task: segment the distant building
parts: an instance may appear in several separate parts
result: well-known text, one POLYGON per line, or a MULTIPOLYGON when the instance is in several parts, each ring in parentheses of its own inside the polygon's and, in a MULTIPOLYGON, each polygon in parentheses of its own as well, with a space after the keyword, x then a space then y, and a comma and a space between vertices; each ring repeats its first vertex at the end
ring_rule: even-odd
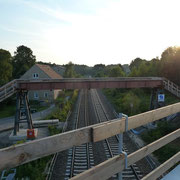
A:
MULTIPOLYGON (((50 66, 46 65, 38 64, 36 64, 30 68, 20 79, 24 79, 28 80, 33 79, 62 79, 62 76, 53 70, 50 66)), ((30 100, 48 101, 51 102, 56 99, 59 94, 59 92, 62 90, 42 90, 38 91, 29 91, 28 95, 30 100)))

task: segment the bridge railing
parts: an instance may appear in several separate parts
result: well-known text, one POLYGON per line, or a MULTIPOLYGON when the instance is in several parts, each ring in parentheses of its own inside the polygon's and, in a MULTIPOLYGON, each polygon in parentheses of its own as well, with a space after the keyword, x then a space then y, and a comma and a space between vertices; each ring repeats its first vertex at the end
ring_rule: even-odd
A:
MULTIPOLYGON (((121 133, 125 132, 125 119, 123 118, 121 119, 115 119, 110 121, 97 124, 90 126, 67 132, 33 141, 24 143, 25 144, 14 145, 0 150, 0 170, 15 167, 22 164, 32 161, 45 156, 68 149, 75 146, 90 142, 96 142, 121 133)), ((98 179, 98 177, 102 177, 99 179, 105 179, 120 171, 124 170, 124 162, 125 158, 124 155, 118 155, 83 173, 72 178, 75 179, 92 179, 90 178, 98 179)), ((176 113, 180 111, 180 102, 175 104, 171 105, 147 112, 133 116, 129 117, 128 124, 128 130, 135 128, 160 119, 176 113)), ((133 163, 170 142, 179 137, 180 137, 180 128, 174 132, 148 145, 129 155, 128 156, 128 165, 133 163)), ((176 161, 180 159, 179 155, 177 155, 176 161)))
POLYGON ((167 80, 169 79, 164 78, 164 88, 168 91, 175 95, 176 96, 180 98, 180 87, 171 81, 167 80))
MULTIPOLYGON (((115 174, 124 170, 125 168, 125 158, 126 158, 124 154, 120 154, 120 155, 115 156, 112 158, 78 175, 72 178, 72 180, 82 180, 101 179, 107 179, 114 175, 115 174)), ((169 134, 150 144, 134 152, 127 156, 127 166, 129 166, 136 162, 145 157, 156 150, 169 143, 179 137, 180 137, 180 129, 177 130, 169 134)), ((142 179, 144 180, 151 179, 153 180, 157 178, 178 162, 180 161, 180 152, 179 152, 171 158, 166 162, 157 168, 149 174, 142 179)))
POLYGON ((0 87, 0 102, 1 102, 11 96, 16 92, 17 82, 16 78, 15 80, 13 80, 4 85, 5 86, 0 87))

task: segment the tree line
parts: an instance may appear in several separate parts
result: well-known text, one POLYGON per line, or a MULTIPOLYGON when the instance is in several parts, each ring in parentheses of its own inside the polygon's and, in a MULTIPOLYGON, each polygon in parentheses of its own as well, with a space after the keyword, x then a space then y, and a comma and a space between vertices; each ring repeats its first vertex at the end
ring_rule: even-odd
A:
MULTIPOLYGON (((160 58, 156 57, 149 61, 145 59, 137 58, 131 61, 129 66, 130 72, 127 72, 124 67, 120 64, 113 64, 109 65, 101 64, 97 64, 92 67, 86 65, 82 65, 74 64, 71 61, 67 64, 61 65, 66 68, 64 75, 65 78, 82 77, 125 77, 123 76, 132 77, 146 77, 150 76, 159 77, 165 77, 177 84, 180 85, 180 47, 169 47, 163 52, 160 58)), ((14 52, 14 56, 11 56, 10 52, 6 50, 0 48, 0 86, 4 84, 13 79, 21 77, 28 69, 36 63, 36 58, 33 54, 33 51, 29 48, 23 45, 16 48, 18 49, 14 52)), ((57 64, 45 63, 40 61, 39 63, 50 65, 55 65, 57 64)))
POLYGON ((126 77, 165 77, 177 84, 180 85, 180 47, 170 47, 163 51, 163 52, 160 58, 156 57, 151 60, 141 59, 142 58, 137 58, 131 61, 130 65, 125 66, 130 68, 130 72, 126 71, 123 65, 119 64, 113 64, 109 65, 101 64, 97 64, 92 67, 91 67, 84 65, 73 64, 72 62, 71 62, 63 67, 66 67, 65 77, 126 77))
POLYGON ((8 82, 13 79, 19 78, 30 68, 34 65, 36 61, 36 57, 33 55, 33 51, 29 48, 23 45, 20 46, 16 48, 18 49, 14 52, 14 56, 11 56, 10 52, 6 50, 2 49, 0 49, 0 86, 8 82))

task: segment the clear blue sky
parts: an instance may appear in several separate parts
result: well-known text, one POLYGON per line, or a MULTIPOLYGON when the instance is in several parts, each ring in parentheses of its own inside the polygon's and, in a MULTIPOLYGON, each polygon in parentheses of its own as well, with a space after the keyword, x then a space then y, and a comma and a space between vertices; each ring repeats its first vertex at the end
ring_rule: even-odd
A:
POLYGON ((119 63, 123 64, 128 63, 137 57, 144 58, 149 60, 160 55, 167 47, 180 45, 180 25, 179 21, 180 13, 179 9, 180 5, 180 0, 0 0, 0 48, 8 50, 13 54, 17 46, 22 45, 30 47, 36 56, 38 61, 53 62, 51 63, 63 64, 71 61, 75 63, 91 65, 102 63, 106 64, 119 63))

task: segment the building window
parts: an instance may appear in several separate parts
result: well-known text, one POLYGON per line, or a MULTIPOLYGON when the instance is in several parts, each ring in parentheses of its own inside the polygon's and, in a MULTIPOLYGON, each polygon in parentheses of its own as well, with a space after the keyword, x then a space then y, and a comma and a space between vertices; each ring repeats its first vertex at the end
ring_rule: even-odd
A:
POLYGON ((33 75, 33 79, 38 79, 39 78, 39 74, 38 73, 34 73, 33 75))
POLYGON ((38 93, 36 92, 34 92, 34 99, 38 99, 39 97, 38 93))
POLYGON ((44 95, 45 98, 48 98, 48 92, 45 92, 44 95))

